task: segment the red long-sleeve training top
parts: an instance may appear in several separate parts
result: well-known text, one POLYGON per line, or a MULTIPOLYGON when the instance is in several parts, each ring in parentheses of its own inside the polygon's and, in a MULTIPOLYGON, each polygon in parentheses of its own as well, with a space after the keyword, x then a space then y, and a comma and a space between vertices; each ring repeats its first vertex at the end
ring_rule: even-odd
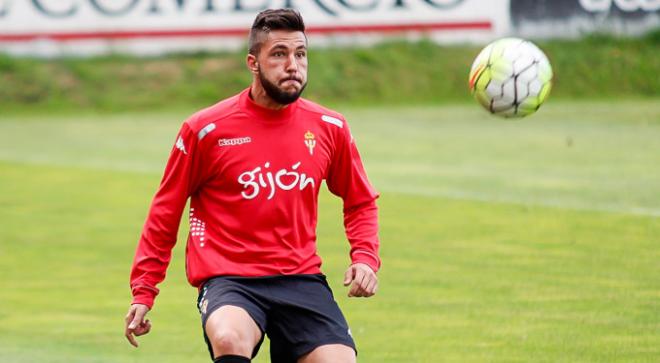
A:
POLYGON ((330 191, 343 199, 345 231, 351 246, 350 255, 353 263, 366 263, 376 272, 380 266, 376 199, 378 195, 369 183, 348 125, 342 115, 301 98, 282 110, 265 109, 252 102, 248 89, 195 114, 184 122, 174 144, 159 188, 153 200, 137 249, 131 273, 132 302, 152 306, 158 291, 157 286, 164 278, 187 199, 191 198, 189 221, 190 227, 186 250, 186 270, 189 282, 198 287, 207 279, 218 275, 259 276, 320 273, 321 260, 316 249, 317 201, 321 184, 324 179, 330 191))

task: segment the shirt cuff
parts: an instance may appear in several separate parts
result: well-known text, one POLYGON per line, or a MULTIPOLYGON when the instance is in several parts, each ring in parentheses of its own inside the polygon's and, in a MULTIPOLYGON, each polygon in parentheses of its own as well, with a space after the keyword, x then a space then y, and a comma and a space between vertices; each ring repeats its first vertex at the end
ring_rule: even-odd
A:
POLYGON ((150 310, 152 309, 157 292, 152 290, 153 289, 143 286, 139 286, 132 289, 133 298, 131 304, 139 304, 146 305, 150 310))
POLYGON ((380 268, 381 262, 377 255, 371 252, 363 250, 357 250, 352 252, 351 258, 353 264, 362 263, 368 265, 374 272, 378 272, 379 268, 380 268))

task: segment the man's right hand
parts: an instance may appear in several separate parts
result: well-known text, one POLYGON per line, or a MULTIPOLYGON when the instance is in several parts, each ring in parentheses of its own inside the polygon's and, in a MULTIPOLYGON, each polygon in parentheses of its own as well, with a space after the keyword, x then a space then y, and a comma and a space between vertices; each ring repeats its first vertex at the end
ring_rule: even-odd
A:
POLYGON ((150 310, 148 306, 141 304, 132 304, 125 318, 125 335, 128 340, 134 347, 138 347, 138 344, 134 336, 140 336, 149 333, 151 326, 150 321, 144 319, 148 311, 150 310))

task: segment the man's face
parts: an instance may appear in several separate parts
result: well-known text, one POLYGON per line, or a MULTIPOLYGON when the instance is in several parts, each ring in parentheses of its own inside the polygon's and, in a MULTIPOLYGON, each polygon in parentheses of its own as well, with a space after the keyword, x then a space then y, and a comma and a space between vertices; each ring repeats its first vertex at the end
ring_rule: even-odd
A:
POLYGON ((278 103, 285 105, 293 102, 299 98, 307 83, 307 44, 305 36, 302 32, 280 31, 271 31, 268 36, 257 57, 258 72, 259 80, 269 97, 278 103))

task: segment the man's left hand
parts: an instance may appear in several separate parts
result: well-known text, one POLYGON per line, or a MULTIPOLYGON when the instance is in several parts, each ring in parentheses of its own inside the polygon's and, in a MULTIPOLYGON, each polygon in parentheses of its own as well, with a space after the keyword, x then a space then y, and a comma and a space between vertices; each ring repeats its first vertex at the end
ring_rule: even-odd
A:
POLYGON ((378 279, 376 274, 367 264, 361 263, 355 263, 349 267, 345 274, 344 282, 344 286, 352 285, 347 296, 351 297, 369 297, 374 295, 378 287, 378 279))

